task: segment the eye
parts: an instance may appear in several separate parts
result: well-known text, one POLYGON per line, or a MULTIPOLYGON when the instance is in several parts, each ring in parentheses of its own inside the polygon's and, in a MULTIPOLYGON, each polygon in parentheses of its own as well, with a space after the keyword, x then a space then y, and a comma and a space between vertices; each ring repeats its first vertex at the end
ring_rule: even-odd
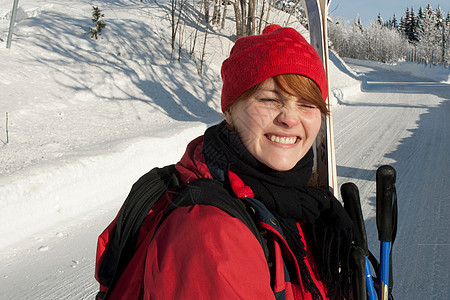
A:
POLYGON ((273 98, 262 98, 258 100, 261 102, 278 102, 278 100, 273 98))
POLYGON ((299 102, 298 100, 298 106, 304 109, 313 109, 317 108, 317 106, 311 103, 304 100, 300 100, 299 102))
POLYGON ((300 104, 300 106, 304 108, 314 109, 317 107, 311 104, 300 104))
POLYGON ((282 106, 282 101, 276 98, 259 98, 258 100, 259 102, 264 104, 265 105, 274 106, 279 107, 277 106, 282 106))

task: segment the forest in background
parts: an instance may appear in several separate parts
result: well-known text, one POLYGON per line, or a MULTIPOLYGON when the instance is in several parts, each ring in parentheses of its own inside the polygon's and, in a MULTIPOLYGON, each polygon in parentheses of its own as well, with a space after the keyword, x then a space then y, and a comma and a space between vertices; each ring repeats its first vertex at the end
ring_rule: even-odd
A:
MULTIPOLYGON (((416 15, 414 8, 408 7, 399 21, 395 14, 386 21, 379 14, 377 19, 364 27, 360 19, 356 18, 352 21, 339 18, 328 18, 328 29, 329 45, 339 56, 344 57, 390 63, 405 61, 427 64, 439 65, 447 67, 450 65, 450 12, 445 13, 439 6, 434 10, 429 3, 425 8, 420 7, 416 15)), ((287 12, 288 19, 278 24, 285 26, 294 20, 308 29, 308 24, 305 11, 301 0, 170 0, 161 5, 166 10, 171 26, 171 37, 172 59, 180 61, 184 53, 188 53, 197 64, 199 74, 204 69, 205 59, 205 46, 211 33, 220 33, 228 22, 234 23, 234 35, 230 38, 234 40, 240 37, 262 33, 263 28, 271 22, 275 10, 287 12), (195 31, 187 33, 183 30, 185 22, 196 22, 195 31), (191 15, 193 9, 197 16, 194 20, 186 18, 188 10, 191 15)))
POLYGON ((385 22, 380 14, 375 21, 363 28, 360 18, 355 18, 351 24, 348 20, 337 19, 329 21, 329 38, 333 48, 340 56, 360 59, 373 60, 388 63, 393 63, 403 60, 425 64, 441 65, 448 67, 450 63, 450 12, 444 13, 439 6, 434 10, 429 3, 424 10, 421 6, 416 14, 413 7, 407 9, 399 21, 395 14, 385 22))

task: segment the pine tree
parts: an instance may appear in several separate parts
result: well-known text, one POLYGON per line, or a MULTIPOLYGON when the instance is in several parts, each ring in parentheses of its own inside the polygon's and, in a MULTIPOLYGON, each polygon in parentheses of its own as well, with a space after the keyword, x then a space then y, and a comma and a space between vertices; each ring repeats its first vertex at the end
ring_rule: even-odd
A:
POLYGON ((393 14, 392 21, 392 26, 390 27, 397 29, 398 29, 398 22, 396 18, 395 14, 393 14))
POLYGON ((409 31, 410 13, 409 8, 407 8, 405 13, 401 20, 401 31, 408 39, 409 41, 409 31))
MULTIPOLYGON (((406 36, 406 25, 405 18, 402 16, 400 20, 399 29, 400 32, 406 36)), ((409 11, 408 12, 409 14, 409 11)))
POLYGON ((390 29, 396 29, 398 30, 399 25, 395 15, 394 13, 393 15, 388 21, 384 23, 384 26, 389 28, 390 29))
POLYGON ((407 13, 405 16, 405 33, 410 43, 414 44, 419 40, 417 34, 417 19, 415 15, 414 10, 415 9, 411 8, 408 14, 408 10, 407 8, 407 13))
POLYGON ((91 36, 91 38, 93 38, 97 39, 103 29, 106 25, 103 18, 104 18, 104 14, 102 14, 100 9, 96 6, 93 6, 92 21, 95 25, 95 27, 90 27, 89 29, 91 36))
POLYGON ((384 22, 383 26, 388 28, 392 28, 392 20, 390 17, 389 20, 384 22))
POLYGON ((417 16, 419 20, 424 18, 424 15, 422 7, 419 7, 418 16, 417 16))
POLYGON ((381 15, 382 14, 378 14, 377 21, 376 22, 381 26, 385 25, 383 23, 383 21, 381 15))

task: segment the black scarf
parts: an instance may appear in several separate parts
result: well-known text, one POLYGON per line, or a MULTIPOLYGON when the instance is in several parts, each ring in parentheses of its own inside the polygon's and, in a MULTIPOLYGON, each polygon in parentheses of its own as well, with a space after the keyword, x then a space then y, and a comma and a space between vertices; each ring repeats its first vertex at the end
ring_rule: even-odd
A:
POLYGON ((305 264, 306 250, 298 231, 296 223, 300 222, 310 249, 319 266, 321 279, 325 283, 329 297, 336 299, 348 297, 350 289, 350 278, 349 257, 350 249, 353 238, 353 226, 351 220, 337 199, 328 191, 312 187, 307 185, 312 173, 313 155, 311 149, 305 156, 292 170, 282 172, 273 170, 260 162, 250 154, 236 132, 228 127, 227 123, 223 122, 206 130, 204 137, 203 153, 210 172, 215 179, 227 183, 228 179, 226 170, 230 169, 238 175, 255 193, 255 198, 261 201, 275 216, 279 221, 287 242, 297 258, 303 282, 316 300, 321 298, 305 264))

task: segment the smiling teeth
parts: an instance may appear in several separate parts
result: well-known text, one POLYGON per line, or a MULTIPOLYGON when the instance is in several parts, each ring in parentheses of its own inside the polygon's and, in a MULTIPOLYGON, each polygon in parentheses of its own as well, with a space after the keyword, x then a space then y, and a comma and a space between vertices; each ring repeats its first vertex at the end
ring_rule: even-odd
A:
POLYGON ((297 137, 281 137, 273 135, 272 135, 268 138, 273 142, 279 143, 282 144, 295 144, 297 137))

